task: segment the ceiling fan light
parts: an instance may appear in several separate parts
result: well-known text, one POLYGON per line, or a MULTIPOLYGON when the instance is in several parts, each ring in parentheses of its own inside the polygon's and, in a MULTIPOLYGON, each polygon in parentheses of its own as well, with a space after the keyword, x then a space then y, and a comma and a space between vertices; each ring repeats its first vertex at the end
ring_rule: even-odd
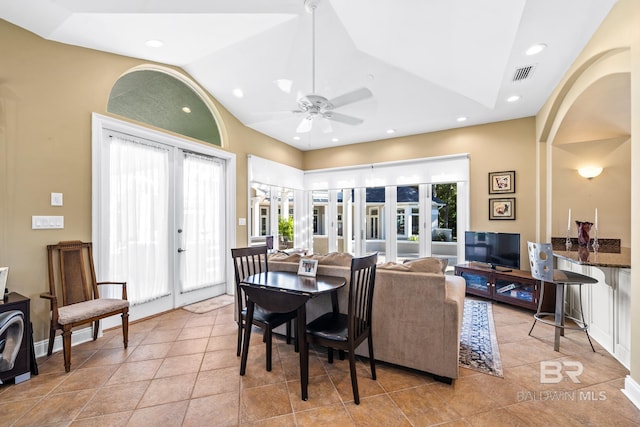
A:
POLYGON ((287 94, 291 93, 291 88, 292 90, 293 83, 291 80, 287 79, 277 79, 275 82, 278 88, 283 92, 287 93, 287 94))

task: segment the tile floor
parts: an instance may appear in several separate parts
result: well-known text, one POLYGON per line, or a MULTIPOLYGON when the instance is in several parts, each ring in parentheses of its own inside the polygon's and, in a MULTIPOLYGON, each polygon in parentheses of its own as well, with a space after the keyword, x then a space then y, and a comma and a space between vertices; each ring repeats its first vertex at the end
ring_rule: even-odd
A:
POLYGON ((236 327, 231 306, 203 314, 196 314, 180 309, 131 325, 129 349, 123 350, 120 330, 109 331, 95 342, 85 343, 72 348, 72 371, 65 375, 61 352, 39 360, 40 374, 21 384, 0 386, 0 426, 249 426, 428 426, 433 425, 470 426, 636 426, 640 425, 640 412, 620 391, 628 371, 596 344, 596 353, 591 352, 583 332, 569 332, 562 341, 560 353, 552 351, 552 327, 537 324, 532 338, 528 335, 533 313, 494 303, 494 315, 504 370, 504 379, 462 369, 460 378, 451 385, 436 382, 428 375, 405 370, 378 363, 378 381, 371 380, 366 360, 359 362, 358 369, 361 405, 353 404, 347 361, 337 361, 332 365, 327 365, 325 354, 311 353, 309 400, 301 402, 297 354, 280 339, 275 346, 273 371, 269 373, 264 370, 264 347, 259 334, 253 334, 246 377, 239 377, 239 360, 236 356, 236 327), (577 384, 565 378, 560 384, 540 384, 540 361, 579 361, 585 366, 577 384))

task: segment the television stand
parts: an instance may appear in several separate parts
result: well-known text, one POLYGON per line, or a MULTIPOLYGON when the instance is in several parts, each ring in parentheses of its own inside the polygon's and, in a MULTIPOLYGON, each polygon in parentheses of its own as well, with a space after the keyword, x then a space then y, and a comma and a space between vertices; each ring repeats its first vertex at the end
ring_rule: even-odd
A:
MULTIPOLYGON (((455 266, 455 274, 464 278, 466 282, 466 294, 478 296, 533 310, 537 310, 540 293, 541 282, 533 278, 529 271, 525 271, 472 262, 455 266)), ((543 311, 553 313, 555 297, 555 285, 545 283, 543 311)))

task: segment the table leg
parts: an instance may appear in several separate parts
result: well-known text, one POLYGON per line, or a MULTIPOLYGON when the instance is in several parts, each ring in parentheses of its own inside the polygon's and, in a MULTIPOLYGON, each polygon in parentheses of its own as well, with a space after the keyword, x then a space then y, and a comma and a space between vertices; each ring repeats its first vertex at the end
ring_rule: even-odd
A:
POLYGON ((555 326, 554 349, 555 351, 559 351, 560 343, 560 338, 563 334, 564 318, 564 294, 565 284, 557 284, 556 289, 555 314, 555 326))
POLYGON ((301 397, 304 401, 308 400, 308 389, 309 367, 308 355, 309 351, 308 344, 306 340, 306 305, 304 304, 297 309, 297 316, 296 323, 298 330, 297 334, 299 350, 300 366, 301 397))
MULTIPOLYGON (((248 355, 248 351, 251 332, 254 312, 254 308, 255 304, 248 298, 247 305, 247 309, 245 321, 245 325, 243 343, 241 359, 241 363, 240 374, 242 376, 245 374, 248 355)), ((239 321, 243 321, 240 318, 239 321)))

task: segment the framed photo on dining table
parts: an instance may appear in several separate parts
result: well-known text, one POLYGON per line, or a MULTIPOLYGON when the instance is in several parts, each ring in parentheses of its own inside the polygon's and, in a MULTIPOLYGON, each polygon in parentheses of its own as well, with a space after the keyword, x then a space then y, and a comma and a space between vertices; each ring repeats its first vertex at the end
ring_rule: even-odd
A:
POLYGON ((312 259, 308 259, 302 258, 299 264, 298 275, 315 277, 317 272, 318 264, 318 260, 312 259))

